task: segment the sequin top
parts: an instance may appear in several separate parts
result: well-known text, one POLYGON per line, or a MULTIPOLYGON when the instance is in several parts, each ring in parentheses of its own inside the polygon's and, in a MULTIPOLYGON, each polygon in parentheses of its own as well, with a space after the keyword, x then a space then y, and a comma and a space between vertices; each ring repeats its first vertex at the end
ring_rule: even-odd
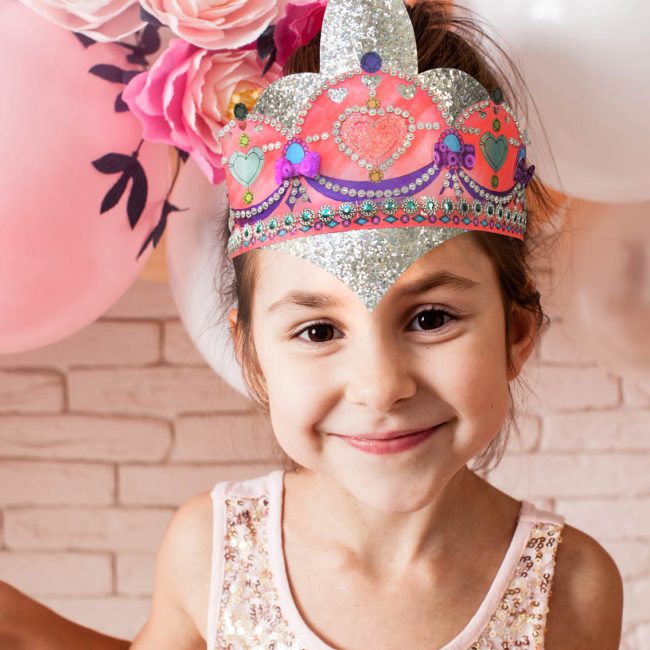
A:
MULTIPOLYGON (((282 544, 283 470, 277 469, 263 476, 236 482, 218 482, 211 492, 214 516, 212 566, 207 627, 207 650, 337 650, 323 641, 306 623, 300 614, 290 590, 282 544)), ((531 502, 522 500, 517 526, 503 561, 482 603, 464 629, 440 650, 505 650, 523 647, 533 650, 542 650, 557 550, 565 520, 563 516, 539 509, 531 502)))

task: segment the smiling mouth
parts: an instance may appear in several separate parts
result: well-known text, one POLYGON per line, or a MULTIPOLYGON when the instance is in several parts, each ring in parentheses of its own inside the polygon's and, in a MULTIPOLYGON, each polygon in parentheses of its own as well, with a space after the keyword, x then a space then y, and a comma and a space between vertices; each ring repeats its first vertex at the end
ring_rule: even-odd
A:
POLYGON ((331 434, 339 437, 357 439, 357 440, 380 441, 378 442, 384 441, 408 437, 419 433, 428 432, 441 426, 445 423, 442 422, 423 429, 388 432, 384 434, 369 434, 353 435, 331 434))

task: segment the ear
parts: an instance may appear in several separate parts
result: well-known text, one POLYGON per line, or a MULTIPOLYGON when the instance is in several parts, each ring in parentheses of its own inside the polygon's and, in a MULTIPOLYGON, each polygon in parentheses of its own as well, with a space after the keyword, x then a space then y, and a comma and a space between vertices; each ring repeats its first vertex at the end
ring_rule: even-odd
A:
POLYGON ((237 325, 237 308, 233 307, 229 312, 228 316, 229 320, 229 328, 234 342, 236 346, 238 336, 237 325))
POLYGON ((537 334, 534 314, 527 310, 514 306, 512 313, 511 348, 511 357, 514 370, 507 369, 508 381, 515 379, 520 373, 525 363, 532 353, 535 348, 537 341, 537 334))
POLYGON ((240 349, 239 344, 239 332, 237 328, 237 308, 233 307, 228 313, 229 323, 229 327, 233 343, 235 358, 240 365, 241 365, 240 349))

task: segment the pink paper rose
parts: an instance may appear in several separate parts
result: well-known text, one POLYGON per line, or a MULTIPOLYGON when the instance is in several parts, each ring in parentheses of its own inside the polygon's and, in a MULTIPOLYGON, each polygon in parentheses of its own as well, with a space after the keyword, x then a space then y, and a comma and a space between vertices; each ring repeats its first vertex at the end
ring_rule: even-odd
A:
POLYGON ((127 85, 123 92, 123 99, 143 125, 143 136, 146 140, 167 143, 189 153, 193 159, 213 185, 225 180, 221 159, 221 147, 216 138, 218 131, 233 118, 233 105, 242 101, 250 110, 262 89, 280 76, 281 68, 275 63, 262 78, 262 68, 255 50, 243 50, 207 51, 180 39, 171 39, 167 48, 149 69, 135 76, 127 85))
POLYGON ((279 3, 272 0, 207 0, 199 2, 192 0, 140 0, 142 7, 161 22, 166 25, 177 35, 192 44, 207 49, 233 49, 253 42, 278 15, 282 15, 286 0, 279 3))
POLYGON ((306 4, 289 3, 286 7, 285 14, 275 25, 274 39, 277 50, 276 60, 281 66, 298 47, 308 43, 317 34, 321 27, 326 6, 326 0, 319 0, 306 4))
POLYGON ((141 20, 139 11, 140 6, 137 0, 21 0, 23 4, 42 17, 59 26, 82 34, 98 42, 118 41, 144 27, 146 23, 141 20))

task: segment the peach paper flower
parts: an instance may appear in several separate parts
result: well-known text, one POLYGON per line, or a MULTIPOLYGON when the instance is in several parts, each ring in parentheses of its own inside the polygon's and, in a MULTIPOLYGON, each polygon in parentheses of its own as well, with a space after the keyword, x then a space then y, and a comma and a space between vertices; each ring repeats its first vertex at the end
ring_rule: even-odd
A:
POLYGON ((146 140, 171 144, 188 153, 212 183, 216 184, 225 179, 221 161, 221 146, 216 139, 217 132, 233 118, 233 106, 241 101, 251 110, 262 89, 280 76, 281 68, 275 63, 262 78, 262 68, 255 50, 237 50, 209 51, 191 44, 181 39, 171 39, 167 49, 159 56, 150 69, 133 77, 124 90, 122 96, 130 109, 143 124, 143 136, 146 140))
POLYGON ((284 15, 284 10, 287 0, 276 2, 272 0, 140 0, 142 6, 146 12, 152 15, 169 28, 178 36, 195 45, 207 49, 233 49, 253 42, 277 16, 284 15))
POLYGON ((147 24, 140 18, 140 6, 137 0, 21 0, 22 3, 44 18, 62 27, 82 34, 98 42, 118 41, 132 34, 147 24))

